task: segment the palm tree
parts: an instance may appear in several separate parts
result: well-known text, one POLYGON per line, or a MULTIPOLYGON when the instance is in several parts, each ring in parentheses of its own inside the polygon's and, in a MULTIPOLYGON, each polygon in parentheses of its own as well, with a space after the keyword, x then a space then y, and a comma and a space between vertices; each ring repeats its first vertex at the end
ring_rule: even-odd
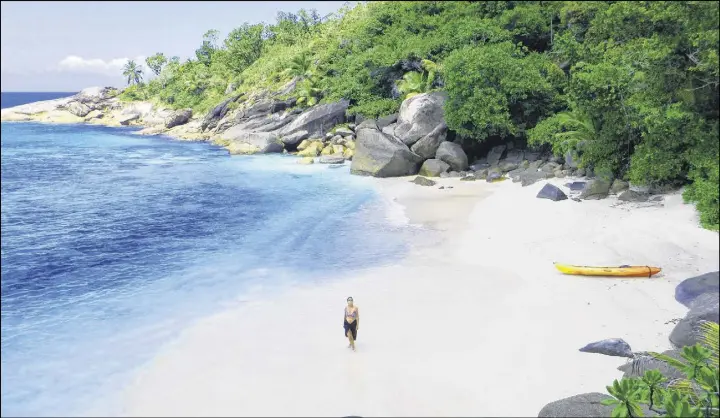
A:
POLYGON ((315 105, 318 101, 318 99, 321 95, 321 90, 317 86, 316 81, 312 78, 306 78, 303 82, 299 84, 296 92, 298 97, 297 100, 297 104, 301 105, 304 104, 309 107, 315 105))
POLYGON ((569 143, 576 144, 591 141, 596 138, 596 130, 592 119, 585 113, 576 109, 557 114, 556 116, 561 126, 565 127, 565 132, 556 133, 555 137, 561 140, 565 140, 569 143))
POLYGON ((137 65, 134 60, 129 60, 123 68, 123 76, 127 77, 127 81, 128 85, 133 84, 139 84, 142 80, 142 68, 137 65))
POLYGON ((421 61, 423 73, 416 72, 414 71, 404 74, 402 80, 398 80, 396 81, 398 89, 404 96, 405 99, 412 97, 416 95, 430 90, 434 81, 435 81, 436 73, 440 70, 439 65, 432 61, 425 59, 421 61))
POLYGON ((309 53, 305 53, 294 57, 291 61, 290 65, 285 71, 286 74, 292 77, 298 76, 301 79, 305 78, 309 78, 313 76, 313 65, 312 58, 309 53))
POLYGON ((422 93, 424 89, 425 82, 422 74, 418 72, 413 71, 404 74, 402 79, 397 81, 397 86, 399 91, 403 94, 405 99, 409 98, 418 94, 422 93))

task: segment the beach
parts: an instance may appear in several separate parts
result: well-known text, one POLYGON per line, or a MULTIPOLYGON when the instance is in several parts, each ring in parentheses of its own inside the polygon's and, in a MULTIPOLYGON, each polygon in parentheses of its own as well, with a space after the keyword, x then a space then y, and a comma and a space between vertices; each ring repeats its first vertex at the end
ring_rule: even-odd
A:
MULTIPOLYGON (((626 359, 578 352, 587 343, 608 338, 624 338, 635 351, 669 350, 668 334, 687 309, 674 300, 674 287, 684 279, 718 269, 718 234, 699 227, 694 206, 683 204, 680 192, 665 195, 662 204, 622 204, 615 199, 555 202, 534 197, 545 181, 526 187, 507 181, 499 183, 465 182, 450 178, 437 179, 436 186, 425 187, 409 183, 410 177, 375 180, 381 197, 392 203, 395 219, 399 204, 409 224, 416 225, 412 250, 402 262, 322 284, 297 285, 273 296, 242 303, 192 324, 145 366, 122 395, 122 416, 470 416, 535 416, 545 404, 575 394, 605 391, 605 386, 623 375, 617 369, 626 359), (653 279, 588 278, 561 275, 552 262, 583 265, 655 265, 664 269, 653 279), (353 296, 361 314, 356 353, 349 350, 341 331, 341 313, 347 296, 353 296)), ((550 183, 561 186, 568 179, 550 179, 550 183)))

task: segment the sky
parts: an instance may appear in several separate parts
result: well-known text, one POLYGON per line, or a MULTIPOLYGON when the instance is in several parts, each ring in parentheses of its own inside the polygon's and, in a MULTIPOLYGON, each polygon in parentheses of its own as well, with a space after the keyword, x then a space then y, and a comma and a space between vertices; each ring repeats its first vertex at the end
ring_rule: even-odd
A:
POLYGON ((210 29, 219 30, 221 40, 233 29, 247 22, 252 24, 261 22, 274 23, 278 11, 296 12, 300 9, 316 9, 322 17, 337 10, 346 2, 340 1, 181 1, 173 2, 139 1, 88 1, 84 2, 60 1, 0 1, 0 59, 1 91, 75 92, 90 86, 111 86, 120 87, 124 85, 121 68, 129 58, 144 63, 144 58, 160 51, 167 56, 177 55, 183 59, 191 57, 202 42, 202 35, 210 29))

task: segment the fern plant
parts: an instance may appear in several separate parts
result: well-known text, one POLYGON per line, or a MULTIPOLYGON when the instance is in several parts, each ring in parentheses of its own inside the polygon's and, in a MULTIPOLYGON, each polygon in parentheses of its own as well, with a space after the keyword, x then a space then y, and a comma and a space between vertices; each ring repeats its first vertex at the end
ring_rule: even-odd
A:
POLYGON ((596 138, 596 130, 592 119, 586 114, 577 110, 571 110, 556 115, 559 122, 564 127, 565 131, 561 132, 555 134, 555 137, 561 141, 565 141, 573 146, 581 142, 591 141, 596 138))
POLYGON ((317 104, 321 96, 321 90, 317 86, 317 84, 314 78, 310 77, 311 78, 307 78, 298 84, 296 91, 297 99, 297 104, 302 106, 303 105, 309 107, 317 104))
POLYGON ((402 79, 396 81, 398 89, 403 95, 404 99, 406 99, 430 90, 435 80, 437 73, 440 69, 438 65, 432 61, 426 59, 422 59, 421 64, 423 69, 423 73, 412 71, 404 74, 402 79))
POLYGON ((300 80, 305 79, 312 78, 315 72, 314 70, 312 58, 309 53, 305 53, 293 57, 290 63, 289 67, 284 70, 284 75, 291 77, 299 77, 300 80))
POLYGON ((720 330, 717 323, 705 322, 701 326, 701 342, 693 346, 683 347, 680 360, 662 354, 651 352, 649 355, 666 363, 684 374, 685 378, 670 381, 657 370, 646 370, 642 378, 632 377, 614 381, 607 389, 612 398, 601 402, 605 405, 614 406, 611 417, 643 417, 642 405, 647 405, 650 410, 662 416, 677 417, 706 418, 720 417, 720 371, 718 367, 718 342, 720 330))

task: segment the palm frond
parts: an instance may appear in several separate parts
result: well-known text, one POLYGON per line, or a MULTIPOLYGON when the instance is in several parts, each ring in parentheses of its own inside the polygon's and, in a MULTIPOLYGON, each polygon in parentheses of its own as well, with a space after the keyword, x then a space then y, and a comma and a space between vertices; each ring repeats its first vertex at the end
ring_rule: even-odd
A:
POLYGON ((418 93, 422 92, 424 86, 424 82, 423 75, 417 72, 409 72, 404 74, 402 79, 397 81, 397 86, 399 91, 404 94, 407 98, 410 93, 418 93))
POLYGON ((681 371, 685 369, 686 365, 685 363, 681 361, 664 354, 653 352, 648 352, 649 355, 658 360, 660 360, 681 371))
POLYGON ((711 367, 717 368, 719 367, 720 331, 720 325, 717 323, 709 321, 703 321, 700 325, 700 337, 701 343, 709 348, 713 354, 710 359, 711 367))

